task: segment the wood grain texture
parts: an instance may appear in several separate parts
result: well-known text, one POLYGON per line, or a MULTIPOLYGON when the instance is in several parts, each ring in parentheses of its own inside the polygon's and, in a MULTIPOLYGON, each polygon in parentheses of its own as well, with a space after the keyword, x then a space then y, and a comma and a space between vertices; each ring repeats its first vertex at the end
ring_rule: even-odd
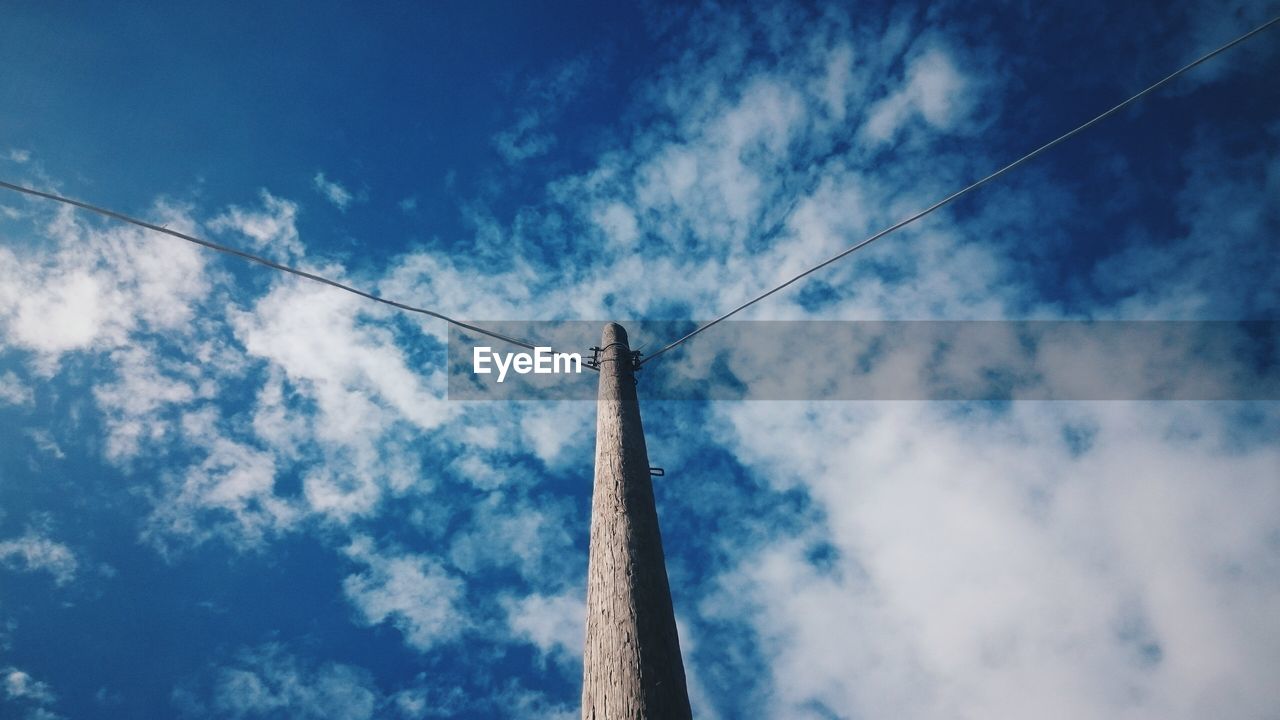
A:
POLYGON ((627 336, 622 326, 611 323, 604 328, 599 379, 597 437, 590 542, 582 713, 583 720, 675 719, 692 717, 669 586, 627 336))

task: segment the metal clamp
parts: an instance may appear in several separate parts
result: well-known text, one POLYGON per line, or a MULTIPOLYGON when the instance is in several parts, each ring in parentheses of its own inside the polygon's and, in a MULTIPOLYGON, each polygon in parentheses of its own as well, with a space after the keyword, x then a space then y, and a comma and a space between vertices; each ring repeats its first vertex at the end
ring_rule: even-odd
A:
MULTIPOLYGON (((603 361, 600 354, 608 348, 622 343, 612 343, 604 348, 593 346, 588 349, 592 355, 590 359, 583 362, 586 367, 599 371, 603 361)), ((633 372, 640 370, 642 365, 641 361, 642 353, 639 351, 630 351, 633 372)))
POLYGON ((663 468, 649 467, 649 473, 651 477, 661 477, 665 475, 665 471, 663 468))

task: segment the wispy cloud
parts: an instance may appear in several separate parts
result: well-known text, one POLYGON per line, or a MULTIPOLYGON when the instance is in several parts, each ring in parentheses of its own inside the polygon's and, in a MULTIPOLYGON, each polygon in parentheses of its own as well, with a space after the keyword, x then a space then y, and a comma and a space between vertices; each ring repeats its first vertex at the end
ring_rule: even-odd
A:
POLYGON ((182 716, 246 718, 284 716, 303 719, 338 718, 345 720, 365 720, 374 717, 383 702, 380 691, 367 670, 343 663, 321 662, 294 654, 277 642, 240 651, 234 662, 214 668, 209 679, 197 679, 178 687, 174 694, 174 702, 182 716))
POLYGON ((0 685, 3 689, 3 694, 0 698, 0 711, 8 717, 21 717, 25 720, 64 720, 64 717, 50 709, 57 703, 57 696, 46 682, 37 680, 28 673, 16 667, 11 666, 0 669, 0 685))
MULTIPOLYGON (((254 250, 265 251, 271 256, 283 260, 294 260, 302 255, 303 249, 296 226, 298 207, 296 203, 281 199, 262 189, 261 194, 262 208, 258 210, 232 206, 209 222, 210 229, 217 232, 233 231, 250 238, 254 250)), ((343 208, 350 197, 340 203, 331 196, 331 200, 343 208)), ((318 173, 316 180, 319 189, 324 177, 318 173)), ((337 193, 346 193, 335 185, 337 193)))
POLYGON ((389 621, 403 633, 408 644, 421 651, 427 651, 437 644, 455 639, 465 628, 468 620, 463 608, 463 583, 448 573, 440 562, 428 556, 404 552, 380 553, 370 538, 357 536, 345 551, 350 559, 363 566, 367 570, 346 577, 342 585, 346 595, 356 608, 364 623, 374 625, 389 621))
POLYGON ((40 428, 42 429, 31 429, 27 431, 28 436, 35 442, 37 448, 42 452, 56 459, 63 460, 66 456, 65 452, 48 429, 40 428))
POLYGON ((963 115, 971 105, 973 92, 966 79, 957 69, 953 61, 945 51, 933 47, 910 62, 906 83, 873 105, 863 129, 865 136, 875 142, 890 141, 910 117, 917 115, 932 127, 941 130, 948 130, 963 119, 963 115))
POLYGON ((0 403, 19 406, 30 405, 34 402, 34 389, 26 384, 13 371, 8 371, 0 376, 0 403))
POLYGON ((563 63, 547 74, 533 78, 516 90, 518 113, 512 125, 494 135, 492 142, 500 157, 512 165, 545 155, 557 145, 557 138, 551 127, 564 111, 567 105, 579 95, 584 85, 591 76, 590 61, 586 56, 563 63))
POLYGON ((549 596, 535 594, 520 598, 511 598, 505 603, 509 625, 515 633, 537 647, 542 654, 580 662, 583 650, 583 636, 586 619, 586 607, 584 597, 580 590, 573 590, 559 595, 549 596))
POLYGON ((406 682, 381 686, 371 671, 356 664, 317 658, 290 644, 271 642, 240 649, 231 659, 213 665, 177 685, 171 698, 180 716, 191 718, 251 718, 284 716, 306 720, 314 719, 367 720, 374 718, 397 718, 408 720, 465 715, 530 718, 536 720, 566 720, 574 715, 567 707, 548 701, 542 694, 513 680, 498 682, 472 697, 453 687, 437 683, 425 672, 406 682))
POLYGON ((33 532, 29 532, 21 537, 0 541, 0 564, 12 570, 32 572, 48 572, 58 585, 65 585, 74 580, 79 564, 75 555, 69 547, 61 543, 33 532))
POLYGON ((39 704, 51 703, 55 698, 54 694, 46 683, 36 680, 27 673, 12 666, 0 670, 0 676, 3 676, 3 683, 6 696, 10 699, 23 699, 32 701, 39 704))
POLYGON ((353 194, 336 181, 328 180, 323 172, 318 172, 312 177, 313 186, 318 193, 341 210, 345 211, 354 199, 353 194))
POLYGON ((185 413, 181 420, 182 441, 189 450, 203 456, 203 460, 167 482, 150 520, 147 533, 163 548, 175 542, 199 542, 212 537, 220 537, 233 546, 257 547, 268 537, 287 531, 300 517, 302 510, 296 500, 277 495, 275 487, 277 468, 273 454, 229 438, 220 426, 220 419, 211 408, 185 413))
MULTIPOLYGON (((206 294, 212 282, 206 268, 206 255, 185 243, 171 242, 139 230, 116 226, 100 230, 70 212, 57 211, 51 219, 43 215, 44 231, 51 242, 19 255, 10 247, 0 248, 0 277, 5 278, 0 294, 0 319, 7 343, 39 353, 45 372, 51 372, 61 354, 84 349, 110 350, 126 343, 130 333, 137 330, 174 331, 187 326, 192 316, 192 305, 206 294)), ((183 232, 197 232, 193 221, 184 209, 161 203, 154 208, 154 217, 183 232)))

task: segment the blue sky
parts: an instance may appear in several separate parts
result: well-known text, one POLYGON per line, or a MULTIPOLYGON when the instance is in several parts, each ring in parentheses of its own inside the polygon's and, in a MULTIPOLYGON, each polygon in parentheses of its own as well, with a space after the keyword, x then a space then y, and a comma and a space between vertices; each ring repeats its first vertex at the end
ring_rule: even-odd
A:
MULTIPOLYGON (((380 9, 337 3, 184 5, 8 3, 0 36, 0 178, 75 196, 464 318, 502 320, 707 319, 980 176, 1279 12, 1276 3, 846 4, 525 4, 380 9)), ((594 417, 591 402, 451 403, 445 397, 445 326, 43 202, 4 195, 0 207, 0 717, 568 718, 577 715, 594 417)), ((1280 416, 1274 402, 897 403, 653 402, 644 407, 651 460, 668 471, 656 488, 692 701, 698 717, 857 718, 1257 718, 1280 704, 1272 677, 1280 661, 1280 416)), ((1221 57, 1046 156, 746 314, 751 319, 1053 319, 1274 320, 1280 305, 1280 47, 1276 29, 1221 57)), ((1110 373, 1083 356, 1072 370, 1110 373)))

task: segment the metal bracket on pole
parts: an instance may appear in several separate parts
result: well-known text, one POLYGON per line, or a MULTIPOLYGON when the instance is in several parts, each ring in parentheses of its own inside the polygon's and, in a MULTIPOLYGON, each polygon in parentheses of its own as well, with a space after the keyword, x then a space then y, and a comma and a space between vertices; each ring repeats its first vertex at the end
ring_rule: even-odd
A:
POLYGON ((665 471, 663 468, 649 467, 649 473, 651 477, 661 477, 665 475, 665 471))
MULTIPOLYGON (((601 364, 601 354, 607 347, 601 347, 593 346, 588 349, 592 354, 590 359, 584 361, 584 365, 591 369, 599 371, 601 364)), ((641 361, 642 353, 639 351, 628 351, 631 358, 633 375, 632 376, 632 381, 638 384, 638 380, 634 377, 634 372, 640 370, 642 365, 641 361)))

